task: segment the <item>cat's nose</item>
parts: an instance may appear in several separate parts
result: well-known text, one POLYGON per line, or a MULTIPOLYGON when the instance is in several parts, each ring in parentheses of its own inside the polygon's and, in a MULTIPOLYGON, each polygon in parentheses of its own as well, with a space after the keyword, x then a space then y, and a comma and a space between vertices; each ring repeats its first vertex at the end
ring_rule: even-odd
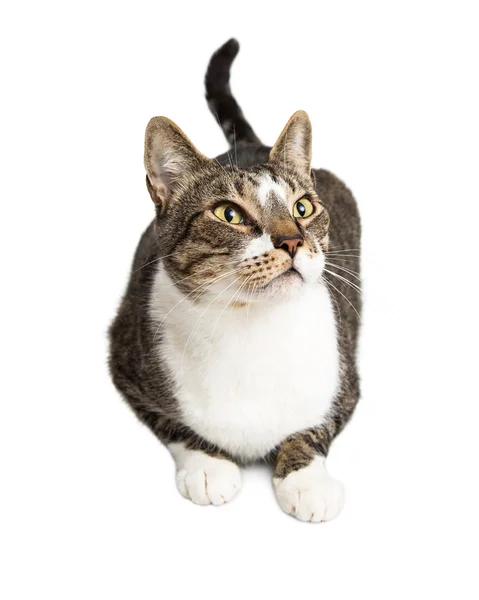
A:
POLYGON ((295 236, 282 236, 274 240, 274 247, 285 250, 293 259, 297 251, 298 247, 302 246, 304 242, 304 238, 299 234, 295 236))

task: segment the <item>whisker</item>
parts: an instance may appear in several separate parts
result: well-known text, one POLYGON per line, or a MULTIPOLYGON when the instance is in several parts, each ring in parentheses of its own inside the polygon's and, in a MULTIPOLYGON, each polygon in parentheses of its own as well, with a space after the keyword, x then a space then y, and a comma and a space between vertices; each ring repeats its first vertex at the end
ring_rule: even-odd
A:
POLYGON ((218 298, 237 281, 242 277, 240 275, 217 295, 208 305, 202 313, 200 317, 190 332, 189 336, 185 345, 182 357, 180 368, 180 373, 184 372, 183 371, 183 364, 187 348, 190 340, 196 328, 207 311, 218 298))
POLYGON ((233 128, 234 144, 234 149, 235 157, 236 169, 239 170, 238 163, 237 152, 236 135, 235 124, 233 124, 233 128))
POLYGON ((226 171, 225 166, 220 163, 216 158, 212 159, 224 170, 226 171))
MULTIPOLYGON (((172 256, 179 254, 178 252, 174 252, 160 257, 158 257, 144 264, 131 272, 133 274, 151 264, 159 261, 172 256)), ((217 266, 223 266, 221 265, 214 265, 217 266)), ((212 257, 215 254, 211 254, 212 257)), ((226 262, 222 264, 227 264, 226 262)))
POLYGON ((222 310, 215 324, 212 332, 210 338, 210 343, 213 338, 216 328, 221 318, 225 311, 228 307, 232 303, 234 299, 240 291, 251 278, 253 276, 251 275, 242 283, 222 310))
POLYGON ((164 256, 158 257, 144 264, 138 268, 133 271, 132 272, 133 275, 135 273, 147 266, 151 264, 161 260, 168 257, 173 256, 178 253, 175 252, 164 256))
POLYGON ((228 160, 231 168, 234 170, 234 168, 232 160, 230 153, 230 150, 228 150, 227 153, 228 160))
POLYGON ((337 264, 326 260, 325 264, 339 269, 344 270, 355 276, 360 280, 360 273, 357 271, 353 269, 348 264, 348 268, 346 269, 343 264, 337 264))
POLYGON ((241 268, 238 268, 221 275, 209 282, 202 283, 193 290, 186 295, 181 298, 181 300, 174 305, 163 318, 158 325, 153 338, 153 343, 162 325, 165 321, 168 316, 172 313, 174 309, 190 297, 194 293, 201 288, 205 287, 207 289, 222 279, 241 270, 241 268))
POLYGON ((326 269, 324 269, 324 271, 337 278, 342 281, 360 294, 362 294, 362 292, 361 288, 354 283, 348 280, 344 277, 343 276, 333 272, 326 269))
POLYGON ((361 316, 360 316, 358 312, 354 306, 346 296, 333 284, 329 281, 328 283, 348 302, 353 309, 357 315, 360 321, 362 322, 361 316))
POLYGON ((328 252, 340 253, 341 252, 361 252, 361 248, 345 248, 333 247, 329 247, 328 250, 328 252))
POLYGON ((361 254, 361 249, 351 248, 350 249, 334 250, 329 248, 326 253, 333 254, 353 253, 361 254))
POLYGON ((361 278, 354 272, 341 266, 335 264, 330 262, 325 262, 325 264, 331 267, 339 269, 346 272, 357 279, 357 280, 361 281, 361 278))
MULTIPOLYGON (((330 293, 330 294, 336 305, 339 319, 339 324, 341 324, 342 320, 340 306, 334 294, 332 293, 330 293)), ((329 283, 326 278, 323 278, 323 282, 325 283, 328 288, 328 290, 330 290, 329 285, 329 283)))
MULTIPOLYGON (((196 271, 190 275, 181 279, 177 280, 171 279, 171 280, 175 285, 182 282, 201 274, 213 268, 220 268, 224 267, 233 266, 230 261, 226 262, 220 263, 215 263, 215 264, 211 266, 205 267, 196 271)), ((167 284, 160 284, 163 285, 169 285, 167 284)))
POLYGON ((249 325, 249 311, 255 288, 257 284, 255 283, 254 283, 249 299, 247 307, 247 322, 249 325))
MULTIPOLYGON (((173 281, 175 285, 195 276, 205 272, 214 267, 210 266, 199 270, 189 276, 179 280, 171 280, 173 281)), ((227 266, 230 264, 226 262, 223 263, 214 265, 215 268, 227 266)))
POLYGON ((325 255, 327 258, 342 259, 346 258, 359 260, 361 257, 357 255, 340 255, 330 254, 326 253, 325 255))
POLYGON ((339 260, 349 262, 358 262, 359 257, 347 255, 346 256, 342 255, 331 255, 325 254, 326 258, 337 260, 339 260))

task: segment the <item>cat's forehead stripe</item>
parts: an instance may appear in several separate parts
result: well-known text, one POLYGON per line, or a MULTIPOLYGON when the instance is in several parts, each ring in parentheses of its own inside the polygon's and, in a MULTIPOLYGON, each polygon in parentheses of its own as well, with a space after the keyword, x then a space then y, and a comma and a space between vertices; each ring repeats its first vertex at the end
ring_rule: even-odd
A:
POLYGON ((258 191, 258 199, 262 207, 265 206, 267 202, 275 198, 281 200, 282 202, 286 202, 286 194, 285 185, 280 181, 274 181, 270 175, 264 174, 260 176, 258 191))

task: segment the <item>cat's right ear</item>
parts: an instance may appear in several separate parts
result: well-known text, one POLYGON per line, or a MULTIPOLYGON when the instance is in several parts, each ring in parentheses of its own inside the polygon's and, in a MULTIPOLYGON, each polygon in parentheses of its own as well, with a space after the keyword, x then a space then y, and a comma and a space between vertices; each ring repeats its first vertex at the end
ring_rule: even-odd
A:
POLYGON ((145 136, 145 147, 144 162, 147 173, 147 186, 151 196, 156 205, 164 206, 174 192, 184 184, 188 174, 194 172, 210 161, 198 151, 178 126, 166 117, 154 117, 148 124, 145 136))
POLYGON ((312 143, 312 129, 310 120, 306 112, 302 111, 297 111, 289 120, 270 152, 269 158, 270 162, 299 169, 307 173, 311 173, 312 143))

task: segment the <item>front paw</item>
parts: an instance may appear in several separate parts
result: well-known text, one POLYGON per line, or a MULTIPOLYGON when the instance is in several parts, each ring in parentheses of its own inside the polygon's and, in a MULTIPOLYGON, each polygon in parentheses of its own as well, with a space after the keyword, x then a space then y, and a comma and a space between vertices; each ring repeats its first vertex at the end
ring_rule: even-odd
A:
POLYGON ((324 458, 317 457, 306 467, 292 472, 284 478, 274 478, 273 482, 278 501, 283 511, 303 521, 319 522, 331 520, 338 516, 344 506, 344 489, 342 483, 329 475, 324 466, 324 458))
POLYGON ((220 505, 232 500, 242 486, 240 470, 236 464, 224 458, 210 456, 203 452, 185 449, 183 444, 171 444, 169 447, 175 459, 177 465, 176 484, 181 495, 197 504, 204 505, 220 505))

